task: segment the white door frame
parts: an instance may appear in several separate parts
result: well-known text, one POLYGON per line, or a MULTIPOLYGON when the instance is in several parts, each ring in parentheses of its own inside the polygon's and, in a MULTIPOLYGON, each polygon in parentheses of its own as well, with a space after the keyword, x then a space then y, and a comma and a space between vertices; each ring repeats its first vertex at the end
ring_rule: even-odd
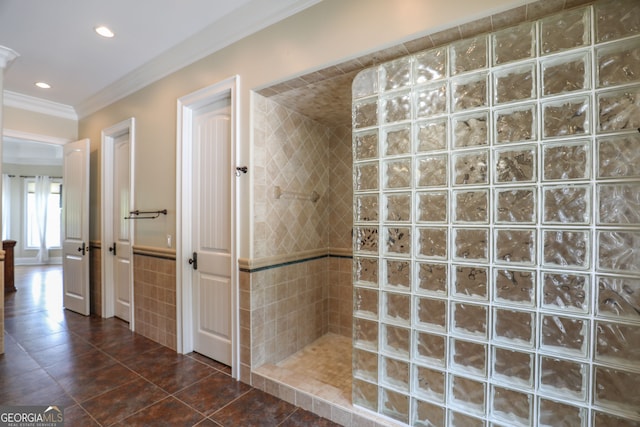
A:
MULTIPOLYGON (((177 227, 176 232, 176 271, 177 341, 178 353, 188 353, 193 351, 193 318, 192 314, 193 300, 192 270, 187 261, 191 255, 192 242, 191 223, 193 194, 191 183, 193 112, 198 109, 215 101, 229 97, 231 114, 231 156, 232 170, 235 171, 239 137, 239 76, 236 75, 223 81, 180 98, 177 102, 177 115, 176 212, 177 227)), ((232 182, 231 197, 231 285, 232 320, 231 318, 232 375, 235 379, 239 378, 239 298, 237 264, 237 225, 237 186, 235 178, 232 182)))
MULTIPOLYGON (((113 228, 114 220, 113 214, 114 150, 114 142, 118 136, 129 133, 129 148, 130 170, 129 193, 130 197, 129 206, 133 206, 134 201, 135 139, 135 118, 130 118, 121 122, 102 130, 101 135, 102 168, 101 191, 101 263, 102 317, 109 318, 115 315, 115 286, 107 286, 108 282, 113 284, 113 278, 108 275, 113 272, 113 268, 106 268, 113 265, 113 256, 108 256, 106 248, 114 241, 114 232, 113 228)), ((130 293, 129 297, 130 305, 130 317, 129 328, 133 331, 135 327, 133 288, 133 263, 130 269, 130 293)), ((134 239, 134 230, 135 222, 131 221, 129 228, 129 240, 133 247, 134 239)))

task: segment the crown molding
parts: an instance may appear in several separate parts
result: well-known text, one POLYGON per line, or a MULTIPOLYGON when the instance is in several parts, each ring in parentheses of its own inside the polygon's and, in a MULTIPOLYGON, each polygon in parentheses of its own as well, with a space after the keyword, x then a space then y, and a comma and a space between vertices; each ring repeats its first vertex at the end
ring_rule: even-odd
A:
POLYGON ((8 68, 11 64, 19 55, 16 51, 7 47, 0 45, 0 69, 8 68))
POLYGON ((4 106, 16 108, 34 112, 76 121, 78 120, 78 116, 74 108, 68 105, 58 103, 18 93, 4 90, 4 106))
POLYGON ((272 0, 268 2, 261 0, 253 0, 220 20, 211 24, 190 38, 170 49, 91 96, 76 106, 77 115, 81 119, 167 76, 248 36, 320 2, 322 0, 272 0))

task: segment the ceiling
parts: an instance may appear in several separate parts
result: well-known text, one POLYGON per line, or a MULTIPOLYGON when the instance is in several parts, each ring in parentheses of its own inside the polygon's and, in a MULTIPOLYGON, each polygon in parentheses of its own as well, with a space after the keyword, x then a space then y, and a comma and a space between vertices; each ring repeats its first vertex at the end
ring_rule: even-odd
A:
POLYGON ((19 55, 6 72, 4 82, 6 98, 32 97, 69 107, 81 118, 150 83, 259 30, 315 4, 320 0, 161 0, 70 0, 38 1, 0 0, 0 44, 16 51, 19 55), (115 38, 106 39, 97 35, 93 28, 105 24, 115 32, 115 38), (43 80, 51 85, 51 89, 39 89, 33 83, 43 80))

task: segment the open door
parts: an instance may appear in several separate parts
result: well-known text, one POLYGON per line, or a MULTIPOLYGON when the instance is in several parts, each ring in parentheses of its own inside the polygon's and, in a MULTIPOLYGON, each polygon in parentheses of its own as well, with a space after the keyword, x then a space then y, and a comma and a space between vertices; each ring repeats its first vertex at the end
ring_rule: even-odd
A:
POLYGON ((84 315, 90 315, 89 266, 89 178, 90 142, 89 139, 64 144, 63 183, 63 207, 62 211, 64 225, 63 230, 63 303, 65 308, 84 315))

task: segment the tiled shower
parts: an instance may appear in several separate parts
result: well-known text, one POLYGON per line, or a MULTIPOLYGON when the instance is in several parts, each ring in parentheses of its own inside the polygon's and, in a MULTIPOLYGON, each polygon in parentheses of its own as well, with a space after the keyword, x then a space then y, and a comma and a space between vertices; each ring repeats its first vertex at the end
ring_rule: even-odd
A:
POLYGON ((466 425, 631 426, 640 424, 640 113, 640 14, 637 2, 609 0, 405 57, 362 71, 353 83, 354 263, 353 404, 413 426, 466 425))

